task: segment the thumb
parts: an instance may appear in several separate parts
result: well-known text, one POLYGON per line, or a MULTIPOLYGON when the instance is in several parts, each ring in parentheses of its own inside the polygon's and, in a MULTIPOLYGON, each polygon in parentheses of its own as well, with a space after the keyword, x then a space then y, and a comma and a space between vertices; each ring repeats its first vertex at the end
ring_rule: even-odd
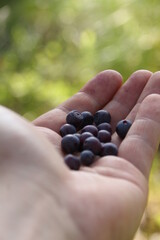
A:
POLYGON ((0 168, 3 173, 5 171, 9 172, 11 171, 16 173, 20 171, 26 174, 28 168, 29 169, 28 174, 33 174, 33 170, 35 174, 45 172, 52 175, 53 178, 63 179, 67 173, 67 169, 68 170, 62 162, 62 158, 48 140, 37 131, 33 125, 26 120, 21 117, 17 114, 6 108, 1 106, 0 109, 0 168))

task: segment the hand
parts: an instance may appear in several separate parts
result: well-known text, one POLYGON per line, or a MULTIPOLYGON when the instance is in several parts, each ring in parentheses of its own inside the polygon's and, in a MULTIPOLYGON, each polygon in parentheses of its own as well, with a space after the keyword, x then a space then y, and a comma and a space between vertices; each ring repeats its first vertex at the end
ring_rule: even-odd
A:
POLYGON ((106 109, 111 113, 112 119, 113 133, 116 125, 119 120, 126 118, 132 121, 133 125, 128 135, 122 143, 114 132, 112 139, 119 147, 119 157, 106 157, 99 160, 90 168, 84 167, 78 172, 74 172, 70 171, 70 179, 69 186, 71 193, 68 199, 69 208, 74 219, 78 226, 88 239, 124 239, 132 239, 139 224, 146 205, 148 190, 148 179, 152 161, 158 145, 160 137, 160 129, 159 125, 160 119, 160 113, 159 109, 160 97, 157 95, 149 95, 155 93, 160 94, 160 73, 151 74, 149 71, 138 71, 133 74, 123 86, 121 86, 121 77, 118 73, 111 71, 106 71, 101 73, 86 85, 81 91, 59 107, 43 115, 34 122, 36 125, 44 127, 53 131, 49 137, 52 143, 59 147, 61 139, 59 136, 59 130, 61 126, 65 121, 66 115, 70 110, 75 109, 82 111, 87 110, 93 113, 102 108, 106 109))
POLYGON ((104 71, 98 75, 91 81, 78 93, 57 108, 41 116, 33 122, 38 130, 44 134, 44 137, 32 126, 14 114, 2 108, 0 124, 1 136, 7 136, 0 139, 2 149, 0 153, 0 168, 3 174, 0 174, 0 185, 5 186, 11 179, 12 187, 10 193, 6 192, 0 191, 0 198, 5 199, 4 205, 1 205, 1 211, 7 219, 5 223, 11 222, 10 211, 14 205, 14 211, 17 221, 22 222, 23 216, 28 217, 27 228, 36 238, 43 239, 58 239, 115 240, 127 240, 132 239, 138 227, 146 205, 148 193, 148 181, 151 164, 158 146, 160 138, 160 111, 159 107, 160 103, 160 81, 159 83, 160 73, 151 74, 149 71, 139 71, 135 73, 129 78, 125 84, 121 86, 122 80, 120 74, 113 71, 104 71), (119 147, 119 157, 109 156, 101 158, 91 167, 82 167, 80 171, 70 171, 64 164, 60 149, 61 138, 59 135, 59 129, 64 122, 67 112, 75 108, 80 111, 87 110, 93 113, 102 108, 106 109, 111 113, 112 119, 113 133, 118 120, 125 118, 131 120, 133 124, 128 133, 127 137, 121 142, 114 132, 112 139, 119 147), (12 195, 12 191, 18 197, 20 193, 21 199, 15 197, 12 202, 11 207, 8 207, 8 200, 12 195), (28 212, 19 210, 30 209, 30 203, 33 211, 28 212), (59 149, 57 152, 52 145, 59 149), (48 138, 52 144, 46 139, 48 138))

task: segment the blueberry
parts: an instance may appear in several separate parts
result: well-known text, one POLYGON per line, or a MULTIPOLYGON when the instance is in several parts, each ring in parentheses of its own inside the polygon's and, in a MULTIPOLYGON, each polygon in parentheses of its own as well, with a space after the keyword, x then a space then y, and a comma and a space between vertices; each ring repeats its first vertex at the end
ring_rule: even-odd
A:
POLYGON ((76 110, 72 110, 74 111, 69 112, 66 118, 66 121, 68 124, 72 124, 73 125, 77 128, 79 128, 80 124, 81 125, 83 121, 83 117, 81 113, 76 110))
POLYGON ((80 136, 80 143, 83 144, 86 139, 93 136, 93 134, 89 132, 83 132, 80 136))
POLYGON ((78 151, 80 152, 82 148, 81 139, 80 140, 81 134, 80 133, 76 133, 72 135, 76 136, 79 140, 80 142, 78 151))
POLYGON ((105 122, 110 123, 111 121, 111 117, 110 113, 105 110, 100 110, 96 112, 94 116, 94 123, 98 126, 100 124, 105 122))
POLYGON ((87 166, 91 165, 94 161, 95 157, 92 151, 88 150, 85 150, 81 152, 80 156, 80 160, 83 165, 87 166))
POLYGON ((101 154, 101 156, 113 155, 117 156, 118 152, 118 149, 116 145, 112 143, 106 143, 102 145, 101 154))
POLYGON ((63 137, 68 134, 72 134, 76 133, 76 129, 73 125, 69 124, 64 124, 60 129, 60 133, 62 137, 63 137))
POLYGON ((104 130, 100 130, 98 133, 98 134, 97 138, 101 141, 100 142, 106 143, 111 141, 111 133, 108 131, 104 130))
POLYGON ((96 137, 98 133, 98 130, 96 126, 92 125, 88 125, 86 126, 82 129, 81 133, 86 132, 90 132, 91 133, 96 137))
POLYGON ((120 121, 119 121, 116 127, 116 131, 118 135, 121 139, 124 139, 128 131, 132 124, 131 121, 127 120, 122 120, 120 121))
POLYGON ((83 117, 83 121, 81 125, 81 129, 82 128, 85 126, 94 124, 93 123, 94 119, 93 115, 89 112, 87 111, 85 111, 81 113, 83 117))
POLYGON ((79 169, 81 165, 81 163, 80 158, 71 154, 69 154, 65 156, 64 161, 69 168, 73 170, 79 170, 79 169))
POLYGON ((104 130, 109 131, 112 135, 112 129, 110 124, 108 123, 102 123, 97 126, 98 130, 104 130))
POLYGON ((79 133, 75 133, 74 136, 78 137, 79 141, 80 140, 81 134, 79 133))
POLYGON ((69 134, 63 137, 61 142, 61 146, 64 152, 69 153, 73 153, 78 151, 80 146, 80 140, 78 139, 79 138, 73 135, 69 134))
POLYGON ((99 140, 95 137, 91 137, 87 138, 84 142, 83 146, 83 150, 88 150, 92 151, 95 155, 98 155, 100 153, 101 149, 101 144, 99 140))

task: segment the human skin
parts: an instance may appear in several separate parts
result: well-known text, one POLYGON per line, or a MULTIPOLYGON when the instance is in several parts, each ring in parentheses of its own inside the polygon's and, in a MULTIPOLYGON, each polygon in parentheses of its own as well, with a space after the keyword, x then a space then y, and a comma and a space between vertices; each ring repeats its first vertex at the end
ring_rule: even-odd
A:
POLYGON ((20 240, 42 239, 71 240, 129 240, 133 239, 140 222, 147 203, 149 175, 152 163, 160 141, 160 72, 152 73, 145 70, 136 71, 122 86, 122 78, 120 74, 111 70, 100 73, 90 81, 76 94, 60 106, 41 116, 31 123, 4 107, 0 107, 0 203, 0 239, 6 240, 13 239, 20 240), (90 167, 81 167, 80 171, 70 171, 63 162, 63 154, 60 148, 61 138, 59 134, 60 126, 65 122, 66 114, 73 109, 90 111, 94 113, 100 109, 106 109, 111 113, 113 132, 112 141, 119 146, 119 153, 117 157, 109 156, 101 158, 90 167), (122 142, 114 132, 117 121, 126 118, 134 122, 125 139, 122 142))

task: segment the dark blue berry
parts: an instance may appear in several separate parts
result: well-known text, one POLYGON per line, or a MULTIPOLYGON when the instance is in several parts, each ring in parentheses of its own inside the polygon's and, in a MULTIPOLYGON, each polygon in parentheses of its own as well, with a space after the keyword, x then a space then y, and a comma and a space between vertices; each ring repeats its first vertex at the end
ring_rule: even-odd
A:
POLYGON ((122 120, 120 121, 119 121, 116 127, 116 131, 118 135, 121 139, 124 139, 126 135, 128 132, 128 131, 132 124, 131 121, 127 120, 122 120))
POLYGON ((108 131, 104 130, 100 130, 98 133, 97 137, 100 141, 101 142, 106 143, 111 141, 111 133, 108 131))
POLYGON ((81 163, 80 158, 71 154, 69 154, 65 156, 64 161, 69 168, 73 170, 79 170, 79 169, 81 165, 81 163))
POLYGON ((98 130, 104 130, 109 131, 112 135, 112 129, 110 124, 108 123, 102 123, 97 126, 98 130))
POLYGON ((96 126, 92 125, 88 125, 86 126, 82 129, 81 133, 86 132, 90 132, 91 133, 96 137, 98 133, 98 130, 96 126))
POLYGON ((89 112, 87 111, 85 111, 81 113, 83 117, 83 121, 81 125, 81 129, 82 128, 85 126, 94 124, 93 123, 94 119, 93 115, 89 112))
POLYGON ((96 112, 94 116, 94 123, 98 126, 100 124, 105 122, 110 123, 111 121, 111 117, 110 113, 105 110, 100 110, 96 112))
POLYGON ((61 146, 64 152, 69 153, 73 153, 78 151, 80 146, 80 140, 78 139, 79 138, 73 135, 69 134, 63 137, 61 142, 61 146))
POLYGON ((79 141, 80 140, 81 134, 79 133, 75 133, 74 136, 78 137, 79 141))
POLYGON ((80 143, 83 144, 86 139, 90 137, 93 137, 93 134, 89 132, 83 132, 80 136, 80 143))
POLYGON ((106 143, 102 145, 101 154, 101 156, 113 155, 117 156, 118 152, 118 149, 116 145, 112 143, 106 143))
POLYGON ((81 152, 80 156, 80 160, 83 165, 87 166, 91 165, 94 161, 95 157, 92 151, 88 150, 85 150, 81 152))
POLYGON ((60 133, 62 137, 63 137, 68 134, 72 134, 76 133, 76 129, 73 125, 69 124, 64 124, 60 129, 60 133))
POLYGON ((81 134, 79 133, 75 133, 74 136, 76 136, 79 140, 80 142, 78 151, 80 152, 82 148, 81 140, 80 137, 81 139, 81 134))
POLYGON ((98 155, 101 151, 101 144, 99 140, 95 137, 91 137, 87 138, 84 142, 83 146, 83 150, 88 150, 92 151, 95 155, 98 155))
POLYGON ((66 121, 68 124, 72 124, 73 125, 77 128, 79 128, 80 124, 81 125, 83 121, 83 117, 81 113, 76 110, 72 110, 74 111, 69 112, 66 118, 66 121))

